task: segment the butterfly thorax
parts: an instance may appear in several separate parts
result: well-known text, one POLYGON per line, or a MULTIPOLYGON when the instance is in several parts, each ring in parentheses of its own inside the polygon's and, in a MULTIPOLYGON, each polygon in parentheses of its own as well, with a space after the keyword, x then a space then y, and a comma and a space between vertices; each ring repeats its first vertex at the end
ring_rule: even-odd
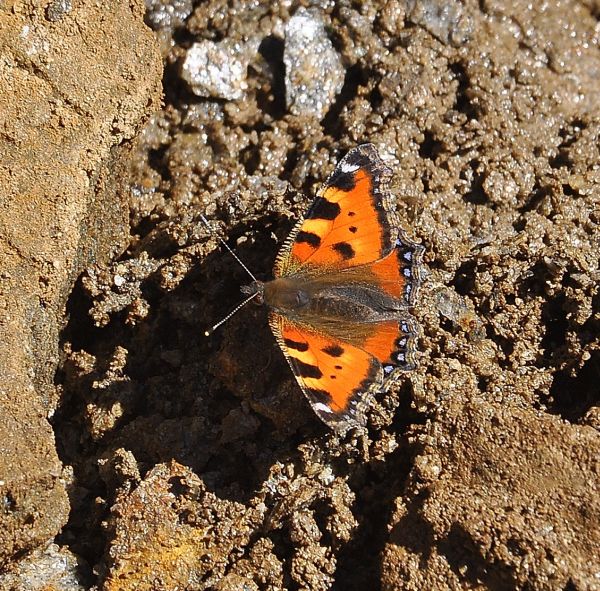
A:
POLYGON ((255 281, 249 285, 242 287, 242 292, 249 295, 257 294, 254 299, 257 304, 266 304, 268 307, 282 312, 287 311, 298 310, 307 306, 309 302, 310 297, 307 291, 303 289, 300 283, 288 278, 279 278, 269 282, 255 281))

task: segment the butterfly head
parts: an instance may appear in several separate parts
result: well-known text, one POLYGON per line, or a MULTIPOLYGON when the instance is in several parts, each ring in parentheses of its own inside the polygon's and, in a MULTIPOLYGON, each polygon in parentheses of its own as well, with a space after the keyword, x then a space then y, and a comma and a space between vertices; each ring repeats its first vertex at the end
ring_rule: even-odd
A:
POLYGON ((241 292, 245 295, 249 296, 258 305, 263 305, 265 302, 265 283, 257 280, 256 280, 248 285, 241 286, 241 292))

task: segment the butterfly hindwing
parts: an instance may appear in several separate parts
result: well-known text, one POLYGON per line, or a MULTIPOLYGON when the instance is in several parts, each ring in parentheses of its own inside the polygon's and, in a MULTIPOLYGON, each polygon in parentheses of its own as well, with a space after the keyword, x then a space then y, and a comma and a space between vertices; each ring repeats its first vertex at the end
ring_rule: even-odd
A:
POLYGON ((368 265, 368 270, 373 276, 373 283, 387 294, 397 299, 405 308, 414 305, 421 280, 420 272, 424 247, 411 241, 403 235, 399 236, 395 241, 395 248, 387 256, 368 265))
POLYGON ((287 359, 298 382, 317 415, 335 431, 344 431, 352 427, 364 425, 366 408, 372 395, 380 390, 385 381, 392 379, 396 370, 407 371, 415 368, 414 351, 416 332, 416 325, 410 316, 401 319, 369 324, 361 339, 353 342, 343 342, 338 338, 323 333, 312 327, 295 322, 279 314, 271 313, 270 324, 278 342, 287 359))
POLYGON ((351 150, 338 164, 319 192, 314 202, 303 219, 297 224, 276 262, 274 273, 276 277, 292 274, 303 267, 341 269, 366 264, 386 256, 393 248, 397 236, 396 227, 391 220, 392 212, 391 197, 387 188, 392 172, 383 162, 372 144, 363 144, 351 150))
POLYGON ((371 330, 361 343, 353 343, 377 359, 381 365, 386 379, 392 376, 397 370, 406 371, 412 370, 416 367, 415 354, 417 331, 416 321, 409 315, 405 314, 401 318, 377 323, 370 325, 371 330))

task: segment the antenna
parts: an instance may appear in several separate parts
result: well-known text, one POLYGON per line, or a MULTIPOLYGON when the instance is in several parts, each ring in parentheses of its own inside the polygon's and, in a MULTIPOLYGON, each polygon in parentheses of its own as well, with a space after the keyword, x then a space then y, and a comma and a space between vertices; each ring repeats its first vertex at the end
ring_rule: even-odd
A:
POLYGON ((228 320, 251 300, 258 295, 259 291, 253 293, 247 298, 239 304, 228 314, 221 320, 211 327, 211 329, 204 332, 205 336, 210 336, 210 334, 214 332, 217 328, 228 320))
MULTIPOLYGON (((207 338, 212 333, 220 326, 227 321, 243 307, 260 293, 260 291, 254 291, 252 294, 239 304, 229 313, 222 319, 211 327, 210 330, 206 330, 204 333, 207 338)), ((201 213, 200 217, 202 221, 207 227, 211 233, 211 234, 216 236, 234 258, 247 273, 251 277, 253 281, 257 282, 256 278, 248 268, 228 245, 222 238, 216 235, 208 221, 201 213)))
MULTIPOLYGON (((248 268, 235 253, 222 238, 216 235, 211 226, 205 217, 200 213, 200 218, 210 231, 225 247, 234 258, 253 280, 253 281, 257 281, 256 277, 252 273, 248 268)), ((248 298, 247 302, 248 301, 253 298, 248 298)), ((236 309, 232 314, 235 313, 236 309)))

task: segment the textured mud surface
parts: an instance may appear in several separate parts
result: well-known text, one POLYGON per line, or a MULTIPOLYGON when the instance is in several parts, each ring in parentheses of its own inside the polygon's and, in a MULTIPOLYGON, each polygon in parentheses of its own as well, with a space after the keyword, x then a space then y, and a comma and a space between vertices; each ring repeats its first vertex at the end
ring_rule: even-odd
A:
POLYGON ((60 458, 73 472, 70 519, 55 543, 77 563, 82 583, 102 589, 387 589, 592 590, 600 587, 600 413, 598 409, 600 372, 600 155, 598 7, 593 2, 421 2, 261 3, 150 3, 146 19, 158 36, 165 62, 165 105, 138 137, 130 171, 130 234, 126 251, 114 262, 89 267, 72 292, 62 339, 63 362, 56 378, 63 396, 52 420, 60 458), (200 221, 203 213, 259 278, 268 278, 278 248, 324 178, 347 148, 371 140, 394 171, 400 216, 408 233, 426 247, 427 276, 415 314, 422 327, 419 368, 373 404, 366 433, 339 439, 313 416, 269 331, 264 310, 248 306, 207 339, 202 333, 240 301, 239 286, 249 280, 200 221), (299 34, 293 18, 313 20, 309 32, 299 34), (315 63, 300 45, 315 42, 315 63))

